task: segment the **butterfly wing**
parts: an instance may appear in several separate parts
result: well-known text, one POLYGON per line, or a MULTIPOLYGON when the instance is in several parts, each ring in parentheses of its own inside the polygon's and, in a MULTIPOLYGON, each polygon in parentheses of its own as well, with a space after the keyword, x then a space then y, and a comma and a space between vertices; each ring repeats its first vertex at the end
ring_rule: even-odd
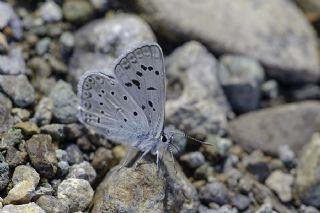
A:
POLYGON ((148 43, 139 46, 130 51, 118 60, 115 67, 115 74, 120 83, 134 99, 138 105, 144 112, 149 124, 151 134, 156 138, 158 138, 163 128, 164 118, 165 90, 165 73, 163 61, 163 54, 159 45, 155 43, 148 43))
POLYGON ((78 95, 80 100, 79 113, 79 117, 82 122, 94 128, 97 132, 106 136, 107 138, 120 143, 134 146, 134 142, 138 142, 138 138, 148 133, 149 126, 146 117, 144 113, 131 96, 115 78, 112 73, 86 72, 81 78, 78 85, 78 95))

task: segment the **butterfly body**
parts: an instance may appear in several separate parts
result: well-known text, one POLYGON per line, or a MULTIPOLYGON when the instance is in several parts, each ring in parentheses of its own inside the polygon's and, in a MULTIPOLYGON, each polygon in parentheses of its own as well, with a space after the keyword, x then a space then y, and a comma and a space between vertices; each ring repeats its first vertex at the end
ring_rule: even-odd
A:
POLYGON ((81 78, 78 85, 78 95, 80 100, 79 107, 79 120, 86 125, 94 129, 99 133, 116 142, 134 147, 145 153, 150 153, 158 155, 160 150, 167 147, 169 140, 167 140, 170 136, 163 132, 164 118, 165 90, 165 74, 162 51, 159 45, 155 43, 145 43, 134 48, 123 55, 117 60, 113 68, 107 71, 100 72, 94 71, 87 71, 81 78))

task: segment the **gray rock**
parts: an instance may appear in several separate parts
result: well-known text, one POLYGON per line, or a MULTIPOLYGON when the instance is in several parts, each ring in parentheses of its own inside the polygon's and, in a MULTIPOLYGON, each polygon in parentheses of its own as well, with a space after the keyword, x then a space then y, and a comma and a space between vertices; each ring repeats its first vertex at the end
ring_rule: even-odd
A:
POLYGON ((194 169, 204 164, 205 163, 205 159, 203 155, 200 151, 194 151, 196 152, 191 152, 183 155, 180 157, 180 161, 184 164, 189 168, 194 169))
MULTIPOLYGON (((159 173, 157 173, 156 165, 154 157, 150 162, 150 156, 140 162, 136 169, 124 167, 120 169, 116 167, 115 169, 111 170, 102 182, 98 187, 93 202, 93 206, 92 213, 96 213, 105 211, 105 209, 116 212, 122 211, 131 212, 188 212, 193 213, 197 212, 199 203, 196 191, 182 172, 180 167, 177 163, 177 173, 173 170, 172 162, 170 162, 170 156, 167 152, 164 159, 161 163, 159 173)), ((129 161, 129 164, 135 162, 129 161)))
POLYGON ((229 123, 229 132, 233 141, 237 141, 241 146, 248 150, 256 149, 260 149, 265 152, 277 155, 280 146, 287 145, 297 154, 302 148, 306 141, 310 139, 312 134, 317 130, 320 123, 320 104, 317 102, 307 101, 305 102, 295 103, 258 111, 246 114, 239 117, 229 123))
POLYGON ((228 103, 220 86, 217 76, 218 69, 217 71, 218 62, 200 43, 193 41, 185 44, 181 47, 177 48, 169 57, 167 61, 166 71, 169 82, 182 81, 183 87, 184 88, 181 95, 177 99, 167 101, 166 106, 166 118, 168 122, 174 124, 180 129, 188 132, 188 134, 201 134, 206 135, 209 133, 225 132, 226 120, 227 115, 230 110, 228 103))
POLYGON ((219 79, 226 95, 234 111, 240 113, 251 111, 258 108, 260 102, 261 94, 260 88, 265 78, 264 70, 260 64, 255 60, 251 58, 246 57, 237 55, 225 55, 220 59, 221 65, 218 73, 219 79))
POLYGON ((6 132, 7 131, 13 126, 14 122, 14 120, 11 114, 12 104, 11 100, 6 96, 2 93, 0 91, 0 133, 6 132))
POLYGON ((30 116, 30 112, 28 110, 21 108, 13 108, 11 112, 14 117, 14 119, 18 122, 26 121, 29 120, 30 116))
POLYGON ((66 176, 64 175, 68 174, 70 167, 69 163, 66 161, 59 161, 58 164, 58 171, 60 172, 60 176, 66 176))
POLYGON ((50 123, 52 118, 53 110, 53 100, 47 97, 43 97, 40 101, 36 107, 36 110, 33 119, 36 123, 40 126, 46 125, 50 123))
POLYGON ((319 172, 320 167, 319 163, 320 151, 319 147, 320 147, 320 133, 315 133, 312 137, 311 141, 304 147, 302 151, 298 160, 298 164, 296 173, 295 188, 299 197, 305 204, 320 208, 320 176, 319 172))
POLYGON ((0 87, 13 101, 17 106, 21 107, 25 107, 30 105, 34 103, 35 97, 35 93, 34 89, 30 83, 25 75, 12 76, 8 75, 1 75, 0 78, 0 87))
POLYGON ((102 19, 91 22, 80 29, 75 36, 75 49, 69 65, 69 81, 75 86, 83 73, 88 70, 105 70, 113 64, 114 60, 130 47, 144 41, 154 41, 155 38, 149 26, 141 19, 138 16, 126 14, 117 14, 106 19, 102 19))
POLYGON ((41 78, 46 78, 50 76, 52 72, 50 65, 47 62, 44 58, 38 57, 32 57, 28 62, 28 66, 34 73, 34 75, 36 79, 41 78))
POLYGON ((0 2, 0 10, 1 16, 0 25, 0 29, 2 29, 8 26, 12 29, 14 39, 21 39, 22 37, 22 26, 18 16, 16 14, 13 9, 9 4, 2 2, 0 2))
POLYGON ((4 197, 3 203, 6 204, 20 204, 29 203, 33 197, 35 189, 34 183, 32 181, 28 180, 22 180, 24 181, 19 182, 11 189, 10 190, 5 198, 4 197))
POLYGON ((36 204, 32 202, 31 203, 20 205, 7 205, 0 209, 0 213, 46 213, 45 211, 36 204))
POLYGON ((25 163, 27 159, 28 154, 27 153, 24 149, 20 151, 13 146, 9 146, 7 149, 5 157, 6 158, 6 162, 8 163, 10 168, 14 168, 20 165, 25 164, 25 163))
POLYGON ((279 157, 282 162, 286 164, 292 165, 294 163, 295 159, 295 154, 292 150, 288 145, 284 145, 284 146, 279 147, 278 154, 279 157))
POLYGON ((64 123, 70 123, 77 122, 77 110, 78 100, 76 95, 69 84, 61 80, 59 80, 57 84, 52 89, 50 95, 50 97, 53 101, 53 115, 59 122, 64 123))
POLYGON ((22 129, 8 129, 10 130, 2 135, 0 145, 0 149, 6 149, 10 146, 15 146, 19 145, 22 141, 23 140, 23 136, 21 130, 22 129))
POLYGON ((81 179, 70 178, 63 181, 62 181, 58 187, 57 196, 65 205, 69 207, 69 212, 83 211, 87 208, 92 200, 94 193, 94 192, 88 181, 81 179))
POLYGON ((109 150, 103 147, 100 147, 95 151, 91 164, 93 167, 97 172, 97 178, 99 178, 104 177, 104 176, 108 170, 112 168, 114 166, 115 162, 114 156, 111 150, 109 150))
POLYGON ((36 48, 36 52, 38 55, 42 55, 44 54, 48 51, 51 40, 50 38, 46 37, 44 38, 43 38, 37 42, 36 46, 35 50, 36 48))
POLYGON ((40 128, 41 133, 46 134, 52 135, 51 136, 53 140, 61 141, 67 137, 66 129, 64 124, 49 124, 40 128))
POLYGON ((220 205, 228 204, 230 200, 230 197, 229 192, 227 188, 223 183, 217 182, 212 182, 214 183, 209 183, 201 187, 199 191, 199 196, 201 201, 205 203, 214 202, 220 205))
POLYGON ((250 199, 246 196, 241 194, 237 194, 231 198, 232 205, 236 207, 238 210, 242 211, 248 208, 250 204, 250 199))
POLYGON ((53 188, 49 183, 42 183, 41 186, 38 187, 34 193, 34 198, 37 199, 41 196, 46 195, 51 195, 55 193, 56 192, 53 188))
POLYGON ((31 163, 35 169, 39 172, 41 176, 48 178, 52 178, 54 177, 57 170, 57 161, 55 153, 55 149, 52 143, 52 140, 50 135, 42 134, 36 134, 31 137, 26 143, 26 149, 30 159, 31 163))
POLYGON ((154 28, 158 33, 167 38, 178 42, 195 39, 206 45, 211 51, 221 53, 231 52, 250 56, 259 60, 267 67, 266 71, 269 75, 286 83, 301 82, 317 82, 319 78, 319 58, 317 50, 317 39, 314 31, 303 15, 297 7, 289 1, 281 1, 275 0, 267 1, 260 1, 252 0, 235 2, 231 0, 206 0, 199 3, 190 4, 182 0, 177 0, 171 1, 169 7, 166 0, 155 0, 151 1, 141 0, 135 0, 133 3, 141 14, 154 28), (175 11, 179 8, 179 14, 175 11), (190 19, 190 13, 194 15, 190 19))
POLYGON ((0 154, 0 191, 4 190, 7 186, 9 182, 9 166, 7 162, 5 162, 5 160, 2 154, 0 154))
POLYGON ((259 181, 262 182, 264 182, 266 178, 270 175, 270 167, 269 169, 270 164, 264 156, 262 152, 258 150, 257 150, 253 152, 248 156, 246 156, 243 160, 243 164, 247 170, 248 171, 259 181))
POLYGON ((53 196, 47 195, 42 195, 36 202, 37 206, 38 205, 44 210, 48 213, 65 213, 69 211, 68 205, 67 207, 63 202, 60 201, 60 200, 53 196))
MULTIPOLYGON (((0 73, 2 74, 15 75, 22 74, 26 74, 26 67, 24 59, 21 48, 20 48, 15 47, 11 49, 7 55, 4 55, 0 54, 0 73)), ((1 1, 0 3, 1 5, 1 1)))
POLYGON ((93 183, 97 175, 95 170, 89 162, 85 161, 84 161, 81 163, 72 165, 69 170, 69 172, 66 178, 75 178, 87 180, 91 185, 93 183))
POLYGON ((32 183, 35 188, 38 184, 40 180, 40 176, 39 175, 36 171, 36 170, 29 166, 21 165, 17 167, 16 167, 13 174, 12 179, 13 184, 16 185, 21 182, 24 181, 28 181, 32 183))
POLYGON ((66 0, 68 1, 64 1, 63 8, 63 13, 64 17, 67 21, 72 22, 80 23, 85 21, 89 19, 93 14, 93 9, 91 5, 88 1, 84 0, 66 0))
POLYGON ((291 175, 284 173, 280 170, 274 170, 266 180, 266 185, 271 189, 276 192, 276 193, 282 202, 287 202, 291 201, 292 197, 292 188, 294 180, 294 179, 291 175))
POLYGON ((41 5, 41 6, 38 11, 42 19, 48 22, 54 22, 61 21, 62 19, 62 11, 60 7, 53 1, 48 1, 41 5))
POLYGON ((70 165, 82 163, 80 162, 83 162, 83 155, 81 151, 77 145, 73 144, 72 144, 68 146, 66 150, 68 157, 68 161, 70 165))

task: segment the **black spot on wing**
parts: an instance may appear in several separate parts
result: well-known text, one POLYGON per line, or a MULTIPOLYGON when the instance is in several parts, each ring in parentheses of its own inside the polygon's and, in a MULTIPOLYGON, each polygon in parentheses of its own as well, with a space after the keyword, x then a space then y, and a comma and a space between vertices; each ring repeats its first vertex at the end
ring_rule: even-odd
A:
POLYGON ((148 68, 149 71, 152 71, 153 69, 152 65, 151 67, 150 65, 148 68))
POLYGON ((143 75, 141 72, 137 71, 136 74, 140 77, 144 76, 143 75))
POLYGON ((106 75, 107 77, 111 79, 116 79, 114 77, 110 75, 106 75))
POLYGON ((149 106, 152 107, 153 107, 153 105, 152 101, 148 101, 149 106))
POLYGON ((128 82, 124 84, 126 85, 124 86, 131 87, 132 85, 132 83, 128 82))
POLYGON ((132 83, 138 87, 139 90, 140 88, 140 82, 138 80, 134 79, 133 78, 132 83))
POLYGON ((141 65, 141 67, 145 72, 147 69, 148 68, 144 65, 141 65))
POLYGON ((148 87, 147 90, 158 90, 156 88, 152 87, 148 87))
POLYGON ((159 75, 159 71, 155 71, 155 74, 158 75, 159 75))

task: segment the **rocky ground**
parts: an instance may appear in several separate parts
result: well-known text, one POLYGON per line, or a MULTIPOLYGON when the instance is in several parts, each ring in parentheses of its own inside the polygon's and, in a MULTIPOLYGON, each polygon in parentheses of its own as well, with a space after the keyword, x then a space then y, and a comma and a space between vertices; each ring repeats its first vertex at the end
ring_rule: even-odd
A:
POLYGON ((320 27, 320 5, 318 0, 248 0, 244 1, 220 0, 189 1, 181 0, 137 0, 127 1, 105 0, 68 0, 18 1, 0 1, 0 202, 0 213, 129 212, 270 213, 320 213, 320 87, 318 83, 320 78, 319 51, 318 46, 320 27), (175 144, 176 173, 170 156, 166 155, 157 174, 154 156, 147 156, 136 169, 129 167, 137 157, 132 157, 128 167, 117 167, 126 153, 126 147, 114 144, 78 123, 76 85, 81 75, 88 69, 101 70, 108 69, 116 58, 132 45, 144 41, 158 41, 165 53, 167 80, 166 127, 184 131, 190 135, 215 145, 207 146, 178 137, 175 144))

